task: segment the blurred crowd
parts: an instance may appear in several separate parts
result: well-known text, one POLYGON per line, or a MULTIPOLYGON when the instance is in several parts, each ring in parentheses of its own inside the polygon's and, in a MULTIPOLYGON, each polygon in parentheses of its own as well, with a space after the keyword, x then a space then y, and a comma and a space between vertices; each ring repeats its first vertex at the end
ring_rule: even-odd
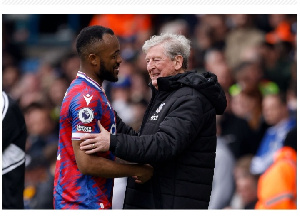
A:
MULTIPOLYGON (((192 41, 192 47, 188 70, 209 71, 216 74, 221 85, 226 93, 228 104, 225 114, 217 117, 217 144, 216 165, 210 209, 253 209, 257 201, 260 188, 258 185, 259 179, 274 162, 274 156, 284 145, 287 133, 296 127, 297 99, 297 59, 296 55, 297 45, 297 15, 286 14, 259 15, 243 14, 173 15, 103 14, 94 15, 3 15, 2 60, 2 88, 19 103, 25 117, 28 134, 26 145, 26 166, 24 199, 26 209, 53 209, 52 202, 53 180, 58 139, 58 125, 60 108, 65 92, 79 69, 79 59, 75 51, 75 39, 81 28, 90 25, 103 25, 111 28, 119 38, 121 46, 121 54, 123 61, 120 66, 119 81, 115 83, 104 82, 104 88, 109 99, 123 121, 138 130, 151 95, 151 91, 147 85, 150 81, 146 68, 145 56, 141 51, 142 44, 152 35, 166 32, 184 35, 192 41)), ((296 142, 296 136, 288 142, 296 142)))

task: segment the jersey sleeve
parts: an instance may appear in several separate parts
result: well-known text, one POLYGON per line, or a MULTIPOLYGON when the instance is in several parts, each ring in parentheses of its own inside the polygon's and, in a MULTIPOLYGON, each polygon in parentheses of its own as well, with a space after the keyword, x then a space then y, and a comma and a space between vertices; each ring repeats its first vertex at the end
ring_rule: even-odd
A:
POLYGON ((89 133, 99 133, 100 131, 97 122, 101 118, 102 114, 101 98, 99 97, 97 93, 93 92, 86 91, 82 91, 72 98, 70 105, 70 111, 72 130, 72 140, 79 140, 84 134, 89 133))

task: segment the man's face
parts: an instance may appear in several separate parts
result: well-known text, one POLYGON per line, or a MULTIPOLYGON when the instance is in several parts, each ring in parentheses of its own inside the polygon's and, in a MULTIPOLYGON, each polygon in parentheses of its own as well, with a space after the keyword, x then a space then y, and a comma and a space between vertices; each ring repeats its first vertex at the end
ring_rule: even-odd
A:
POLYGON ((176 70, 175 69, 175 61, 173 61, 165 54, 163 45, 161 44, 153 47, 149 49, 146 55, 147 69, 147 70, 152 81, 152 85, 156 88, 157 88, 157 78, 162 77, 171 76, 177 74, 176 70))
POLYGON ((237 76, 237 80, 241 87, 243 92, 248 93, 252 92, 257 89, 259 84, 260 78, 260 71, 258 67, 254 65, 250 65, 243 69, 242 70, 237 76))
POLYGON ((118 40, 116 36, 115 35, 105 34, 103 37, 104 43, 102 46, 100 57, 100 63, 99 72, 97 75, 101 80, 105 80, 114 82, 118 81, 118 76, 120 64, 122 61, 120 54, 120 45, 118 40))
POLYGON ((266 122, 271 125, 275 125, 281 121, 285 112, 285 106, 281 103, 279 98, 275 96, 271 95, 267 96, 263 99, 262 108, 263 106, 263 114, 266 122))

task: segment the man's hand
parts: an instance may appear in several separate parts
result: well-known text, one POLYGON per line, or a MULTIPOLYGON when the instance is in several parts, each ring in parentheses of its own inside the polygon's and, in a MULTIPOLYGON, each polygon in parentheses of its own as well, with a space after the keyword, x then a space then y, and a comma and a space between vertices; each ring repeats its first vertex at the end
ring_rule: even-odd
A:
POLYGON ((139 165, 141 168, 140 174, 136 176, 131 176, 135 179, 135 183, 142 184, 146 182, 152 177, 153 173, 153 167, 147 164, 145 165, 139 165))
POLYGON ((109 150, 110 144, 110 132, 108 132, 101 124, 99 119, 97 122, 97 123, 100 129, 100 133, 94 134, 87 134, 81 137, 82 142, 83 141, 80 145, 80 149, 84 151, 85 151, 86 154, 90 154, 98 152, 105 152, 109 150))

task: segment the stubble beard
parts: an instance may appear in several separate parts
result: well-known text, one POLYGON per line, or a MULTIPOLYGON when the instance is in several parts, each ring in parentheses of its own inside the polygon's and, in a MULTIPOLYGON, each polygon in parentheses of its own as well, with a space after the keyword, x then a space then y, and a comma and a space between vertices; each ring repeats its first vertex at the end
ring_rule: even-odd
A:
POLYGON ((100 68, 99 73, 98 75, 100 79, 104 81, 105 80, 113 82, 117 82, 118 80, 118 76, 115 76, 113 72, 111 72, 108 70, 106 68, 102 62, 100 64, 100 68))

